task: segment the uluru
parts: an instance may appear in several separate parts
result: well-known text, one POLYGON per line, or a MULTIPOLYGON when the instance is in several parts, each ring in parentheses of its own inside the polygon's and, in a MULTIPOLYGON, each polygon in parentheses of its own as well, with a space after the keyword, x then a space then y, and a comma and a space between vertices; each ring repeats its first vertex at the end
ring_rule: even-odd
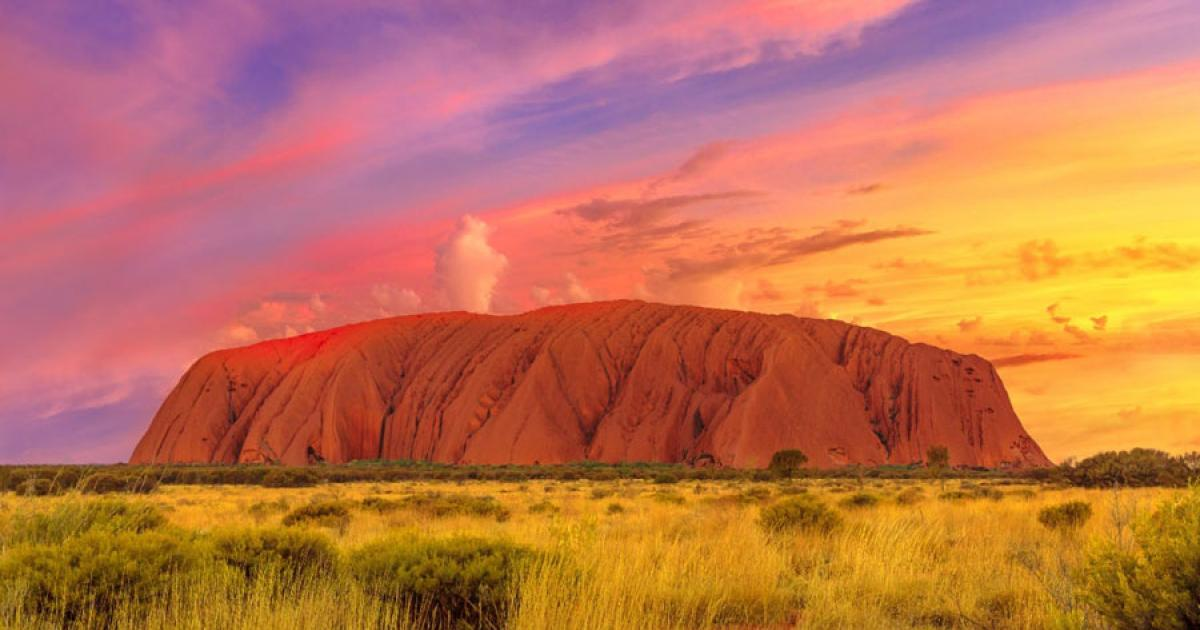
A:
POLYGON ((954 465, 1028 468, 1051 463, 1017 418, 996 369, 985 359, 908 341, 884 332, 837 321, 626 301, 550 307, 520 315, 500 316, 456 312, 395 317, 213 352, 197 360, 167 397, 131 456, 131 463, 340 463, 354 460, 397 459, 479 464, 654 461, 741 467, 764 466, 777 450, 802 449, 815 467, 920 463, 929 445, 947 445, 954 465))

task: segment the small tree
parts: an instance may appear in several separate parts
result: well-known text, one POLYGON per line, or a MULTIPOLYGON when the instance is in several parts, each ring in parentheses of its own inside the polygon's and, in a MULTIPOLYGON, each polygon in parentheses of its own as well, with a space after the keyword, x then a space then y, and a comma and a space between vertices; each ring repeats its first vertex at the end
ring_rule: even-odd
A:
POLYGON ((798 449, 786 449, 775 452, 768 467, 771 472, 778 476, 790 479, 796 475, 808 461, 806 454, 798 449))
POLYGON ((932 475, 940 481, 941 485, 941 490, 945 492, 945 485, 944 474, 949 465, 949 451, 947 447, 943 445, 933 445, 928 448, 926 454, 926 465, 932 475))

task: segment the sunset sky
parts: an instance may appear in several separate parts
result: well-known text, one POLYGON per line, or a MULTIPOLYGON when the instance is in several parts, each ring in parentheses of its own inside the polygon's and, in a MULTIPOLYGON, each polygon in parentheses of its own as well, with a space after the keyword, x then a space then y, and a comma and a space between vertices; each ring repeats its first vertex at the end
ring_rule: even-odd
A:
POLYGON ((0 462, 103 462, 124 460, 164 396, 195 357, 209 350, 379 317, 433 310, 514 313, 556 303, 627 298, 842 319, 993 360, 1027 429, 1053 459, 1133 446, 1200 451, 1200 4, 1194 0, 924 0, 804 0, 552 2, 146 2, 9 2, 0 26, 0 462))

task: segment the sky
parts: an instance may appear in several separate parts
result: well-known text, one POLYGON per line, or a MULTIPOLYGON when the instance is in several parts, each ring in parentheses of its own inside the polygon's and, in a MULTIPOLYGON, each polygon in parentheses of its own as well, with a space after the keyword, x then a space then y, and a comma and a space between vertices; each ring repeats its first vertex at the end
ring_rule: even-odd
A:
POLYGON ((190 363, 207 351, 369 319, 426 311, 520 312, 551 304, 625 298, 840 319, 993 360, 1027 429, 1054 460, 1140 445, 1176 452, 1200 449, 1200 3, 1191 0, 732 0, 440 2, 5 1, 0 36, 0 463, 124 461, 164 397, 190 363))

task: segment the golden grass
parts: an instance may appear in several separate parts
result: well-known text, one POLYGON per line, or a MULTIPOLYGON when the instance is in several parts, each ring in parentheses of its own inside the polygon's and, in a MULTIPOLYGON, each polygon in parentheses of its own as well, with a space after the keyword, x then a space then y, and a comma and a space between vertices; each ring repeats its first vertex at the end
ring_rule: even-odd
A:
MULTIPOLYGON (((912 482, 874 482, 865 489, 882 498, 878 506, 842 509, 843 526, 834 532, 769 536, 756 524, 760 508, 782 497, 775 483, 707 482, 663 485, 630 480, 606 482, 441 482, 369 483, 289 489, 236 486, 167 486, 143 499, 161 507, 173 526, 205 533, 229 527, 277 525, 287 510, 321 498, 358 502, 369 496, 399 499, 411 493, 433 491, 493 496, 512 512, 508 520, 468 516, 433 518, 402 509, 386 513, 357 509, 346 528, 328 532, 345 551, 399 532, 438 537, 465 535, 502 538, 546 552, 520 578, 509 623, 512 628, 926 628, 943 627, 1014 628, 1081 627, 1086 617, 1073 576, 1089 540, 1115 538, 1134 505, 1144 512, 1174 491, 1153 489, 1109 491, 1000 485, 1004 499, 940 500, 938 485, 912 482), (1049 531, 1036 521, 1039 508, 1069 500, 1089 501, 1096 516, 1074 535, 1049 531), (894 500, 904 486, 922 486, 926 499, 907 505, 894 500), (534 507, 549 501, 558 511, 534 507), (610 514, 614 502, 625 510, 610 514)), ((145 613, 127 616, 119 626, 133 628, 319 628, 404 627, 404 617, 365 596, 347 580, 323 582, 320 587, 287 589, 260 582, 247 594, 215 575, 180 590, 145 613)), ((0 534, 15 514, 44 509, 75 497, 19 498, 0 498, 0 534)), ((30 627, 31 620, 13 606, 14 593, 0 594, 0 628, 30 627)), ((809 482, 807 492, 834 507, 847 495, 846 483, 809 482)))

